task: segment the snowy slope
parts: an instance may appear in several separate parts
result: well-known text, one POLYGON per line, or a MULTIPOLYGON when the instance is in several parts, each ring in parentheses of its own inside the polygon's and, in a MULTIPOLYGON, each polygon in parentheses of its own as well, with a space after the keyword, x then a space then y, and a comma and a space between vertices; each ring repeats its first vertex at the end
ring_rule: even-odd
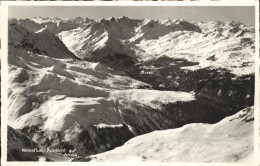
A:
POLYGON ((94 148, 87 152, 91 154, 105 151, 120 145, 135 135, 146 133, 151 131, 177 127, 184 123, 189 123, 193 121, 211 121, 215 111, 223 111, 219 110, 209 111, 210 107, 205 103, 200 104, 195 98, 194 94, 183 92, 166 91, 152 90, 150 85, 126 76, 124 72, 116 71, 109 68, 101 64, 73 59, 56 59, 45 55, 41 55, 16 48, 11 47, 9 51, 9 57, 8 124, 16 129, 21 129, 26 133, 27 131, 31 139, 43 146, 54 146, 62 141, 68 142, 78 149, 77 154, 86 155, 86 150, 89 145, 94 146, 94 148), (167 111, 161 111, 164 105, 172 105, 167 108, 175 107, 176 112, 176 117, 171 117, 167 111), (85 133, 90 133, 90 138, 94 140, 89 143, 84 142, 86 136, 85 133), (107 133, 109 140, 103 141, 102 132, 107 133), (114 132, 119 132, 128 137, 113 134, 114 132), (186 118, 190 111, 193 111, 193 116, 186 118), (185 107, 186 102, 194 108, 185 107), (97 143, 103 145, 95 147, 97 143), (41 137, 39 133, 45 133, 41 137), (179 116, 177 112, 182 112, 179 116), (204 115, 199 115, 202 111, 204 115), (139 88, 148 88, 146 89, 137 89, 139 88), (193 104, 189 102, 197 102, 193 104))
MULTIPOLYGON (((159 99, 161 95, 166 97, 168 103, 173 103, 177 101, 189 102, 191 100, 195 100, 192 94, 186 93, 172 92, 151 90, 141 91, 137 89, 128 92, 123 99, 118 90, 145 87, 149 89, 150 85, 133 79, 127 76, 122 72, 112 70, 99 63, 95 63, 69 59, 56 59, 45 55, 41 55, 12 47, 9 51, 9 73, 8 124, 16 129, 22 129, 35 126, 41 131, 45 132, 45 136, 41 137, 37 132, 31 134, 31 139, 42 145, 46 146, 48 139, 55 140, 57 139, 53 132, 61 133, 60 140, 68 141, 78 148, 78 154, 85 154, 85 148, 82 144, 78 144, 80 138, 82 140, 82 134, 87 131, 91 132, 102 124, 106 124, 104 128, 110 132, 110 126, 113 125, 119 126, 116 132, 123 132, 129 135, 128 140, 137 132, 141 133, 150 131, 156 129, 162 129, 168 126, 175 126, 173 122, 159 112, 156 112, 152 107, 156 108, 160 105, 164 104, 164 100, 158 100, 150 106, 150 99, 146 101, 139 101, 136 99, 131 100, 130 93, 133 97, 150 93, 152 101, 159 99), (161 123, 152 116, 157 116, 158 119, 163 118, 166 123, 161 123), (131 106, 132 116, 128 118, 129 110, 126 108, 131 106), (135 117, 140 118, 138 123, 134 122, 135 117), (177 94, 183 97, 182 99, 177 98, 177 94), (145 114, 141 117, 137 117, 141 114, 145 114), (146 127, 150 124, 149 128, 146 127)), ((91 153, 102 152, 115 146, 111 141, 111 146, 105 147, 95 147, 91 153)), ((121 141, 128 141, 124 138, 118 138, 112 140, 121 141)), ((90 137, 96 138, 95 134, 90 137)))
POLYGON ((177 129, 173 129, 161 131, 156 131, 136 137, 128 141, 122 146, 110 151, 96 155, 90 156, 92 162, 105 162, 114 161, 123 162, 127 161, 136 162, 144 161, 169 162, 243 162, 249 162, 253 160, 253 136, 254 138, 253 130, 254 118, 253 114, 254 109, 251 107, 243 110, 232 116, 228 117, 217 123, 212 125, 206 124, 189 124, 177 129))
POLYGON ((114 57, 115 54, 120 54, 127 55, 131 57, 135 58, 135 55, 133 51, 129 46, 125 44, 124 40, 134 36, 135 32, 134 29, 140 21, 136 20, 132 20, 124 17, 117 19, 113 18, 99 20, 95 22, 93 21, 84 26, 78 28, 70 31, 65 31, 58 34, 58 35, 68 48, 77 56, 82 59, 88 59, 96 61, 99 61, 106 57, 110 56, 114 57))
POLYGON ((167 35, 159 37, 159 40, 142 40, 138 45, 141 49, 146 51, 147 58, 150 58, 154 55, 166 55, 173 58, 181 58, 186 59, 192 62, 199 62, 199 64, 191 67, 187 67, 187 69, 194 70, 207 67, 218 68, 224 68, 229 70, 233 73, 237 75, 242 75, 249 74, 254 72, 254 31, 253 27, 248 25, 244 25, 240 23, 234 24, 228 22, 224 23, 216 23, 208 22, 210 23, 198 24, 202 29, 202 33, 180 31, 167 34, 167 35))
POLYGON ((130 89, 128 90, 120 90, 112 91, 110 94, 110 96, 115 97, 120 99, 131 100, 141 103, 155 109, 160 109, 160 105, 164 104, 173 103, 177 101, 181 101, 185 102, 195 100, 195 96, 193 94, 189 93, 182 92, 166 91, 151 90, 139 89, 130 89))

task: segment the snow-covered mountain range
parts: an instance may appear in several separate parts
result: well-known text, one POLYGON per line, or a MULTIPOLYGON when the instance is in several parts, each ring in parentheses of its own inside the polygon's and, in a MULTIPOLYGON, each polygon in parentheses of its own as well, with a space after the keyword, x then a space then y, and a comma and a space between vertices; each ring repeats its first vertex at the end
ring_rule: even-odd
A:
MULTIPOLYGON (((240 114, 253 114, 254 97, 254 27, 237 22, 189 22, 181 19, 173 20, 132 19, 125 17, 96 20, 86 19, 78 17, 73 19, 47 18, 36 18, 20 20, 14 19, 9 19, 9 52, 8 61, 9 65, 8 112, 8 125, 10 125, 10 148, 15 150, 15 135, 27 136, 35 147, 46 148, 64 148, 68 151, 76 149, 77 158, 71 156, 71 160, 112 160, 118 158, 115 153, 129 150, 129 159, 135 158, 139 161, 144 160, 136 155, 144 148, 148 148, 157 155, 156 148, 161 145, 174 146, 168 140, 183 141, 183 145, 194 145, 195 148, 187 149, 171 160, 167 159, 167 155, 163 159, 153 158, 159 161, 200 161, 228 162, 248 160, 253 152, 251 146, 253 144, 252 133, 253 117, 249 121, 243 120, 220 120, 231 115, 240 118, 240 114), (206 155, 210 145, 205 144, 201 141, 196 144, 196 134, 200 134, 203 138, 223 146, 236 139, 236 143, 241 142, 241 148, 245 148, 245 155, 235 149, 208 159, 202 159, 203 155, 196 158, 196 154, 204 150, 206 155), (160 141, 150 146, 151 141, 145 142, 155 133, 160 141), (113 149, 122 145, 122 147, 109 152, 92 157, 85 157, 113 149), (224 134, 225 130, 230 130, 230 135, 242 135, 240 140, 234 136, 229 137, 224 134), (249 130, 248 135, 236 132, 239 126, 243 127, 243 132, 249 130), (230 126, 234 126, 221 131, 219 126, 230 126), (213 133, 224 140, 219 139, 213 140, 213 133), (191 139, 186 141, 183 137, 187 133, 191 139), (135 149, 138 142, 145 146, 140 145, 140 149, 135 149), (183 158, 187 153, 195 157, 183 158), (165 135, 165 141, 160 138, 165 135), (243 145, 244 140, 249 142, 243 145), (199 128, 204 129, 200 133, 199 128), (130 139, 130 143, 124 144, 130 139), (233 158, 238 155, 238 159, 233 158)), ((162 153, 177 154, 176 149, 169 148, 162 153)), ((52 156, 42 153, 49 160, 60 160, 52 156)), ((20 160, 10 155, 10 160, 20 160)), ((19 148, 21 143, 24 138, 19 140, 19 148)), ((35 160, 35 156, 30 159, 35 160)))
POLYGON ((78 57, 82 59, 86 59, 96 61, 104 61, 106 64, 106 59, 119 59, 115 56, 118 54, 139 60, 144 60, 157 58, 165 55, 170 57, 186 59, 192 62, 198 62, 199 64, 188 68, 192 70, 206 67, 225 68, 230 70, 236 74, 248 74, 254 72, 254 55, 253 57, 254 49, 252 45, 254 42, 254 29, 251 25, 246 25, 236 22, 210 22, 204 23, 202 22, 192 23, 182 20, 153 20, 149 19, 141 20, 135 20, 124 17, 116 19, 112 18, 95 21, 91 20, 87 25, 68 31, 61 32, 58 35, 68 48, 78 57), (244 65, 252 66, 245 70, 244 65))

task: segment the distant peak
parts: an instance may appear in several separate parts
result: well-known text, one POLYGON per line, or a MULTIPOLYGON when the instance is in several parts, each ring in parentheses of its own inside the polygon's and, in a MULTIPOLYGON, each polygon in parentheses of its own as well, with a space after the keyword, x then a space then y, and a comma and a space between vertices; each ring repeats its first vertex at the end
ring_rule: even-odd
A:
POLYGON ((184 20, 182 19, 177 19, 175 22, 175 24, 181 24, 187 21, 184 20))
POLYGON ((74 20, 77 21, 83 21, 84 19, 82 17, 78 16, 79 17, 75 17, 74 20))
POLYGON ((125 16, 122 16, 117 19, 122 20, 129 20, 131 19, 125 16))
POLYGON ((84 19, 82 17, 78 16, 73 19, 84 19))
POLYGON ((110 17, 106 20, 112 21, 116 21, 117 20, 113 17, 110 17))
POLYGON ((228 21, 227 23, 228 25, 234 27, 242 25, 241 24, 241 22, 237 21, 228 21))
POLYGON ((31 17, 34 19, 51 19, 48 17, 34 16, 36 17, 31 17))
POLYGON ((62 20, 58 17, 56 17, 52 20, 62 20))
POLYGON ((83 20, 86 22, 94 21, 94 20, 87 17, 83 20))

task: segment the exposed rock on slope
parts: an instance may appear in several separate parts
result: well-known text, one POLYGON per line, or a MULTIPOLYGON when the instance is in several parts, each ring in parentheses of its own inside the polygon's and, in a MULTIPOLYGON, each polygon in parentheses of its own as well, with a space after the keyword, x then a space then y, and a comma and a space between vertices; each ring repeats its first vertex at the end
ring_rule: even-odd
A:
POLYGON ((161 56, 161 57, 140 63, 134 65, 127 69, 129 75, 144 82, 151 84, 154 89, 165 90, 174 90, 190 92, 194 92, 196 95, 196 97, 209 102, 223 108, 226 108, 228 114, 230 115, 246 107, 254 105, 254 74, 238 76, 225 69, 220 68, 218 69, 205 68, 196 70, 188 70, 184 68, 191 67, 197 65, 198 63, 191 62, 184 59, 177 59, 171 58, 167 56, 161 56), (144 72, 150 72, 147 74, 144 72), (156 78, 153 77, 156 75, 156 78))
POLYGON ((34 142, 31 140, 24 134, 16 130, 9 126, 8 125, 8 130, 7 141, 8 139, 7 146, 7 151, 8 149, 7 156, 8 154, 7 159, 9 161, 38 161, 38 156, 39 156, 43 153, 37 152, 22 152, 22 149, 27 149, 32 150, 36 149, 39 150, 39 146, 34 142))

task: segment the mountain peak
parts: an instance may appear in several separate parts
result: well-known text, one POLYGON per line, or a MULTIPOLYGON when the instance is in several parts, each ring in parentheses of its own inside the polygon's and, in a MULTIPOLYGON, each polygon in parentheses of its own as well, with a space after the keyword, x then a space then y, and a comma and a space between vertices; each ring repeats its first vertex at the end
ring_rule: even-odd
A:
POLYGON ((34 22, 39 24, 49 22, 52 20, 48 17, 43 17, 37 16, 30 19, 30 20, 34 21, 34 22))
POLYGON ((108 19, 107 17, 107 20, 111 21, 115 21, 117 20, 113 17, 109 17, 108 19))
POLYGON ((125 16, 122 16, 117 19, 122 20, 129 20, 131 19, 125 16))
POLYGON ((54 17, 56 18, 53 18, 53 20, 60 20, 62 19, 58 17, 54 17))
POLYGON ((76 17, 72 20, 79 22, 84 20, 82 17, 78 16, 79 17, 76 17))
POLYGON ((94 21, 94 20, 87 17, 83 20, 86 22, 94 21))
MULTIPOLYGON (((34 19, 41 19, 46 20, 50 19, 50 17, 46 17, 36 16, 31 18, 34 19)), ((54 17, 57 18, 59 17, 54 17)))

